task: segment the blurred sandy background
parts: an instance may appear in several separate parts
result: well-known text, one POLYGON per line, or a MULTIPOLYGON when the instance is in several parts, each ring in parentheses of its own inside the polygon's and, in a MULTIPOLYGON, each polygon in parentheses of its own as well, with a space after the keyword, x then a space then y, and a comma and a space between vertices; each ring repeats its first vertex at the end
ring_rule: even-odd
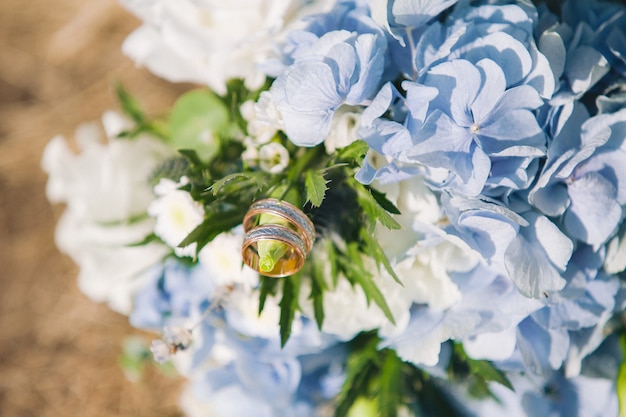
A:
POLYGON ((117 107, 113 91, 114 82, 119 80, 154 113, 165 111, 186 86, 170 85, 137 68, 120 51, 121 41, 140 23, 113 0, 1 0, 0 5, 0 417, 95 416, 180 416, 177 406, 180 381, 150 370, 141 382, 134 384, 127 380, 117 363, 124 338, 140 333, 128 325, 126 318, 90 301, 77 290, 75 280, 77 269, 71 261, 56 250, 53 241, 54 226, 64 207, 49 205, 44 194, 46 178, 40 167, 41 152, 49 139, 59 133, 72 137, 75 127, 81 122, 98 120, 104 110, 117 107))

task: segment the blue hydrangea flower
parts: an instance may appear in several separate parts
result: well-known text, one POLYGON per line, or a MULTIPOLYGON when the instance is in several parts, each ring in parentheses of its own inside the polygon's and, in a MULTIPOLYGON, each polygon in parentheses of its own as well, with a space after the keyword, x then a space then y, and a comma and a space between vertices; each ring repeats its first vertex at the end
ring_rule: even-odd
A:
MULTIPOLYGON (((422 126, 412 131, 413 147, 404 153, 402 160, 421 163, 430 167, 448 169, 451 174, 441 186, 450 186, 470 196, 478 195, 485 186, 491 171, 491 157, 538 157, 545 153, 546 138, 532 111, 544 104, 535 89, 529 86, 521 86, 507 89, 503 71, 493 60, 485 59, 474 65, 464 59, 443 63, 431 69, 424 79, 423 85, 436 88, 439 93, 428 105, 428 114, 422 126)), ((405 82, 407 90, 411 91, 409 82, 405 82)))
POLYGON ((547 161, 535 186, 529 195, 529 201, 546 214, 552 216, 563 215, 565 230, 573 237, 591 245, 596 249, 607 241, 615 232, 622 217, 622 205, 626 203, 626 174, 623 169, 626 159, 626 152, 620 148, 626 140, 626 109, 613 114, 603 114, 587 119, 587 111, 579 104, 575 104, 570 113, 561 114, 559 118, 565 118, 566 122, 558 121, 562 127, 557 133, 549 147, 547 161))
POLYGON ((431 68, 443 62, 459 59, 465 59, 475 64, 484 59, 491 59, 500 67, 505 76, 507 88, 520 85, 529 85, 536 89, 542 98, 549 99, 552 95, 556 84, 548 59, 540 52, 535 44, 533 31, 537 18, 535 8, 527 4, 487 5, 472 8, 468 2, 459 5, 444 23, 434 22, 418 39, 414 47, 415 65, 413 74, 406 74, 408 78, 419 81, 431 68))
POLYGON ((136 293, 134 300, 134 307, 130 317, 130 323, 135 327, 147 329, 158 330, 162 328, 168 318, 182 319, 191 317, 193 313, 205 310, 214 295, 215 288, 211 280, 207 278, 206 271, 200 266, 189 267, 174 260, 168 260, 163 264, 154 268, 152 279, 136 293))
POLYGON ((383 36, 368 33, 364 34, 340 30, 326 33, 310 47, 306 55, 301 57, 274 81, 270 91, 284 124, 284 129, 290 140, 300 146, 313 146, 322 142, 328 134, 335 111, 343 104, 352 105, 364 104, 374 97, 381 81, 385 63, 384 56, 387 42, 383 36))

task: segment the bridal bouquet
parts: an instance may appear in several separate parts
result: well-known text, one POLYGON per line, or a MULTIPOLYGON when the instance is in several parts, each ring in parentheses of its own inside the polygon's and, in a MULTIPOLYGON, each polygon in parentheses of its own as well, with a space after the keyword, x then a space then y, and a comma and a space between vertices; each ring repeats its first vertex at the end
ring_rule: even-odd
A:
POLYGON ((77 283, 86 295, 127 316, 134 326, 159 333, 151 348, 157 362, 171 361, 188 382, 180 403, 187 416, 609 416, 626 415, 626 221, 626 6, 615 2, 576 0, 546 4, 527 0, 176 0, 121 0, 144 23, 123 42, 122 50, 140 65, 171 82, 195 82, 199 87, 182 95, 166 116, 148 116, 126 88, 117 86, 122 112, 106 112, 102 119, 104 141, 97 125, 82 125, 76 133, 77 154, 61 136, 52 139, 43 156, 49 200, 68 205, 57 227, 57 245, 81 267, 77 283))

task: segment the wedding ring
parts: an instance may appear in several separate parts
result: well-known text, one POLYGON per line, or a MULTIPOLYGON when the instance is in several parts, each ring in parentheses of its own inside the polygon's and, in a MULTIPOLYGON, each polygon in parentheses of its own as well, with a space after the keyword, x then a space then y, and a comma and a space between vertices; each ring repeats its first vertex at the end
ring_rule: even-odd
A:
POLYGON ((250 267, 266 276, 275 277, 283 277, 292 275, 301 269, 313 245, 315 238, 315 232, 314 225, 304 213, 292 204, 272 198, 256 201, 244 217, 243 226, 246 233, 242 248, 243 261, 250 267), (268 247, 273 244, 284 244, 272 270, 270 271, 261 267, 261 257, 259 253, 260 246, 268 247), (264 224, 260 224, 262 215, 269 215, 264 220, 264 224))

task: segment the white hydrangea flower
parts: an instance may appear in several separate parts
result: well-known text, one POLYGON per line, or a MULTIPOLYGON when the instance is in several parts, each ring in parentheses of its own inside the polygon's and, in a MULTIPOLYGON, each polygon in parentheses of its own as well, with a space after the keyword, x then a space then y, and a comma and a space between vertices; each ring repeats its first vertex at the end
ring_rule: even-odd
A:
POLYGON ((277 174, 283 172, 287 167, 290 161, 289 154, 286 148, 279 143, 272 142, 262 146, 259 150, 259 164, 261 169, 266 172, 273 174, 277 174))
POLYGON ((237 230, 234 232, 223 232, 210 242, 199 252, 198 257, 200 263, 207 271, 210 278, 219 286, 239 285, 247 289, 254 287, 258 284, 259 277, 255 271, 244 265, 241 253, 243 238, 242 234, 237 230))
MULTIPOLYGON (((230 294, 224 305, 226 312, 226 318, 229 326, 244 335, 252 337, 260 337, 270 339, 277 337, 279 334, 279 327, 280 309, 278 301, 275 297, 269 296, 266 299, 263 311, 261 315, 258 314, 259 302, 259 295, 258 291, 249 291, 238 289, 234 289, 230 294)), ((293 333, 298 333, 298 322, 296 319, 292 328, 293 333)))
POLYGON ((264 144, 269 142, 276 134, 278 130, 284 129, 284 124, 281 116, 277 109, 269 91, 263 91, 260 95, 256 103, 250 101, 243 103, 240 109, 242 115, 247 122, 247 131, 254 143, 259 144, 264 144))
POLYGON ((357 134, 360 123, 362 108, 344 105, 337 110, 333 118, 329 134, 324 141, 325 149, 328 154, 330 154, 341 148, 346 147, 358 139, 358 134, 357 134))
POLYGON ((166 254, 167 250, 163 245, 156 244, 134 247, 128 245, 141 241, 152 232, 154 221, 148 218, 142 219, 148 206, 154 198, 148 179, 155 167, 169 156, 171 151, 159 141, 147 136, 142 136, 131 141, 114 139, 118 133, 133 126, 128 120, 114 112, 106 112, 101 120, 109 142, 104 142, 99 127, 94 124, 81 125, 77 130, 75 139, 79 153, 72 152, 65 139, 60 136, 54 137, 45 148, 41 165, 48 175, 47 196, 51 202, 64 202, 68 207, 57 225, 55 238, 58 248, 69 255, 80 268, 78 280, 79 287, 88 297, 98 302, 108 302, 113 310, 126 314, 130 311, 132 295, 148 276, 146 272, 166 254))
POLYGON ((263 85, 266 75, 259 68, 259 64, 267 62, 274 54, 275 43, 294 27, 302 15, 321 10, 319 3, 305 0, 235 0, 226 2, 221 0, 122 0, 122 4, 141 19, 145 23, 127 38, 122 47, 125 54, 157 75, 173 82, 194 82, 208 85, 219 94, 225 93, 227 80, 234 78, 243 78, 250 89, 257 89, 263 85))
POLYGON ((154 233, 159 237, 168 245, 173 248, 177 256, 195 256, 196 243, 183 247, 178 247, 188 234, 201 224, 204 218, 204 210, 201 204, 195 201, 188 192, 178 189, 187 183, 187 178, 183 177, 179 183, 164 178, 155 186, 154 191, 158 198, 151 203, 148 209, 148 213, 157 220, 154 229, 154 233))

